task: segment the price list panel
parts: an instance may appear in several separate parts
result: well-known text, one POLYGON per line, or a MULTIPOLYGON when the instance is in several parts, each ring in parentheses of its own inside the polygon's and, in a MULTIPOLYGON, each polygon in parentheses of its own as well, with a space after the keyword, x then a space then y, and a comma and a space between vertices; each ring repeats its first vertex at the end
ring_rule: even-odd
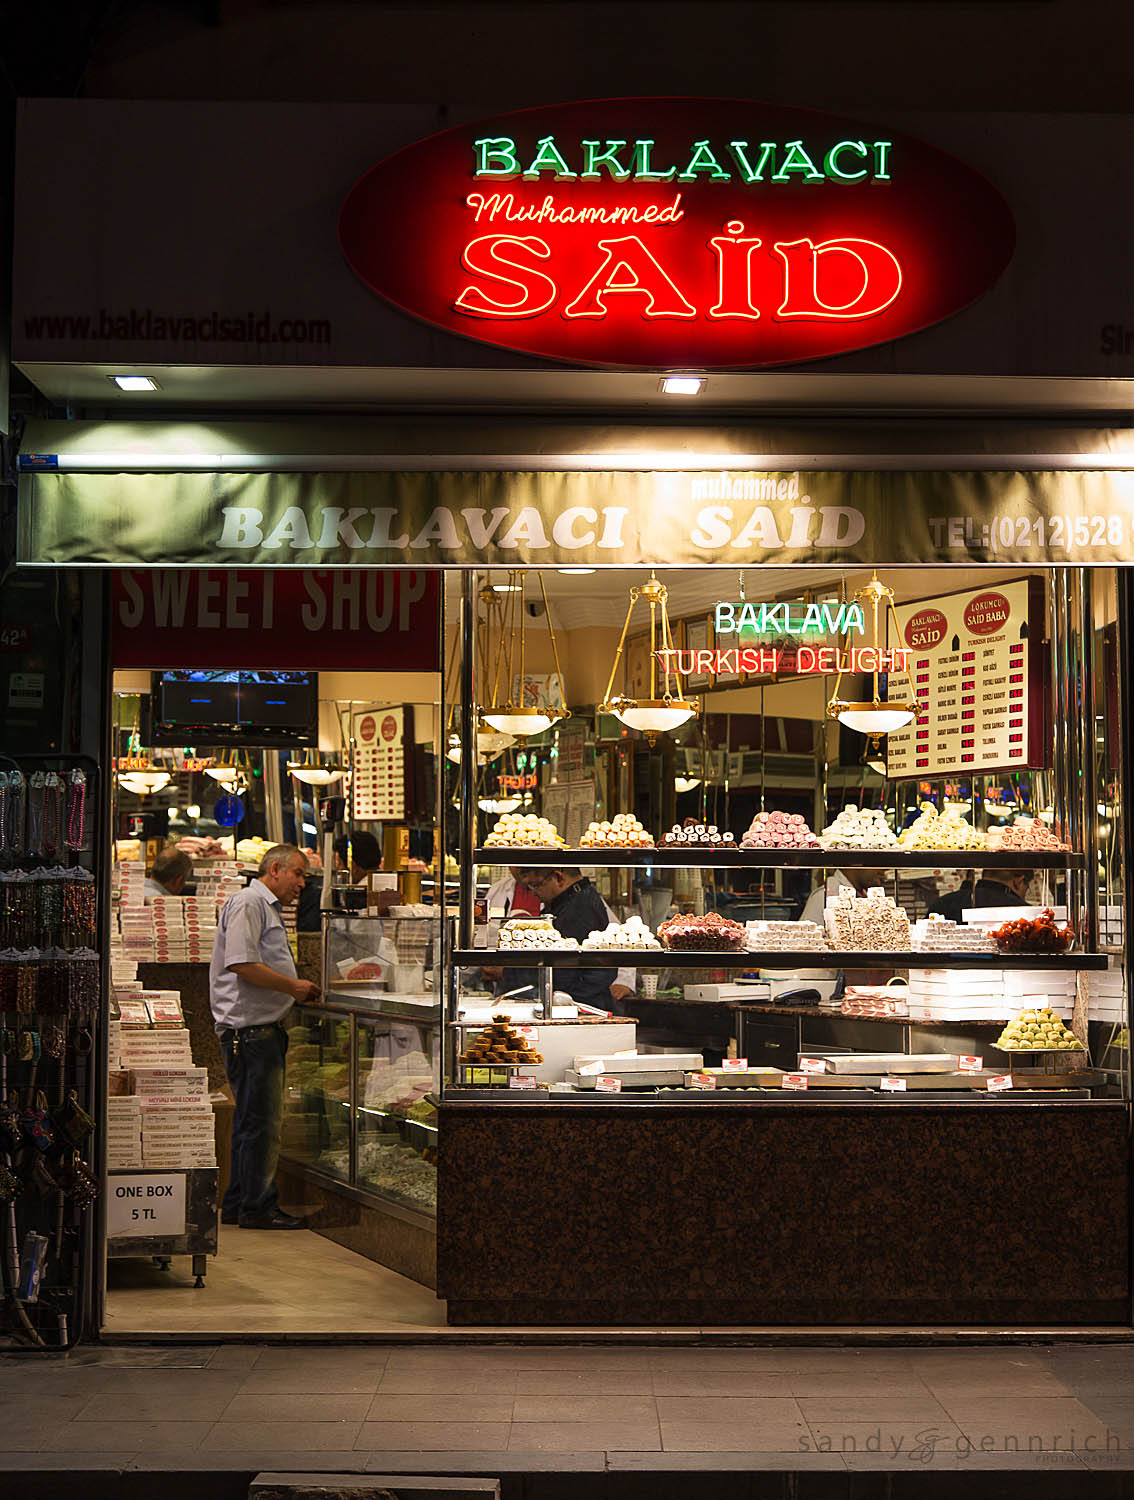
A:
POLYGON ((1035 763, 1040 747, 1042 689, 1042 582, 1024 579, 897 607, 902 639, 897 643, 910 651, 908 672, 890 674, 889 697, 906 699, 914 696, 922 707, 922 715, 908 728, 890 734, 886 740, 887 777, 894 778, 983 773, 1019 769, 1035 763))
POLYGON ((354 747, 352 781, 353 814, 355 821, 400 821, 404 819, 406 806, 405 789, 404 709, 399 708, 369 711, 355 715, 353 727, 354 747))

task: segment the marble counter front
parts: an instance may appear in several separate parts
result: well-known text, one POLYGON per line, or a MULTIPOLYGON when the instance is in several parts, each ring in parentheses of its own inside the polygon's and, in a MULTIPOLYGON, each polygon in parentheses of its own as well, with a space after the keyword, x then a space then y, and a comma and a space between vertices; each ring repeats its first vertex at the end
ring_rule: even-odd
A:
POLYGON ((1120 1102, 841 1103, 800 1099, 788 1102, 524 1104, 445 1102, 439 1115, 438 1288, 454 1324, 629 1326, 950 1325, 1021 1327, 1130 1324, 1128 1113, 1120 1102))

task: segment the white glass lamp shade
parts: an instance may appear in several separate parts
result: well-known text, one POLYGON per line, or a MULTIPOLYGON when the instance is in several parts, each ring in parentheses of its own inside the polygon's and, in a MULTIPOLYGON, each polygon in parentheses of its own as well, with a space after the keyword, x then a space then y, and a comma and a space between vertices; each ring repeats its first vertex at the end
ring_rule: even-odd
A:
MULTIPOLYGON (((486 731, 482 730, 477 732, 477 764, 482 764, 494 758, 515 742, 513 736, 495 731, 486 731)), ((461 759, 461 747, 458 734, 454 733, 449 736, 446 754, 448 759, 455 764, 459 764, 461 759)))
POLYGON ((220 765, 206 768, 206 774, 222 784, 230 785, 236 781, 240 775, 239 767, 220 765))
POLYGON ((511 797, 495 798, 489 797, 479 799, 478 805, 481 810, 491 814, 506 814, 514 811, 521 806, 520 797, 511 797))
POLYGON ((477 732, 477 750, 479 755, 488 758, 494 757, 515 743, 515 739, 512 734, 496 730, 489 731, 481 730, 477 732))
POLYGON ((636 702, 628 700, 613 706, 614 715, 628 727, 649 733, 662 733, 674 730, 696 715, 695 705, 679 700, 640 700, 636 702))
POLYGON ((675 776, 674 783, 675 790, 679 795, 695 789, 701 785, 701 778, 695 778, 680 776, 675 776))
POLYGON ((514 737, 525 737, 542 733, 552 725, 558 715, 542 708, 525 708, 508 705, 504 709, 487 711, 482 714, 483 721, 502 734, 514 737))
POLYGON ((123 773, 118 776, 119 784, 137 795, 144 796, 164 788, 171 780, 170 772, 150 770, 123 773))
POLYGON ((868 705, 845 707, 837 715, 839 722, 854 730, 866 734, 883 735, 897 730, 912 722, 915 712, 909 708, 882 704, 876 707, 868 705))
POLYGON ((342 770, 324 767, 289 762, 288 769, 291 775, 305 784, 320 786, 325 786, 341 778, 342 770))

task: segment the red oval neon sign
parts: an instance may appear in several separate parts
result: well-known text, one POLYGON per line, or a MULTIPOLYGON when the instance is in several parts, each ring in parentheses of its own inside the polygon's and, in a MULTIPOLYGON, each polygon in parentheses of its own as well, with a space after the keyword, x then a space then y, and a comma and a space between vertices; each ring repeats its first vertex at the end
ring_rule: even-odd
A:
POLYGON ((961 161, 912 137, 810 110, 733 100, 645 99, 581 102, 524 111, 453 129, 410 146, 377 164, 354 185, 341 207, 339 230, 343 254, 361 281, 398 307, 448 331, 533 355, 581 363, 660 368, 742 368, 824 358, 900 337, 953 315, 988 289, 1010 261, 1016 237, 1010 209, 989 182, 961 161))

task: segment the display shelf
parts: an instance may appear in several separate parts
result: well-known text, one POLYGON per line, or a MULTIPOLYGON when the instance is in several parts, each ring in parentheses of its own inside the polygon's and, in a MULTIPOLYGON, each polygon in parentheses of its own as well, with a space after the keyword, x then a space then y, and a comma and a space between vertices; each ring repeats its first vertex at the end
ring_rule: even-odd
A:
POLYGON ((651 849, 613 848, 552 849, 548 848, 475 848, 472 855, 475 864, 517 867, 568 866, 603 868, 658 866, 724 868, 838 868, 846 866, 862 869, 894 870, 959 869, 1083 869, 1086 857, 1074 852, 907 850, 796 849, 792 850, 744 849, 737 845, 659 846, 651 849))
MULTIPOLYGON (((861 1015, 844 1013, 837 1007, 819 1005, 805 1006, 782 1005, 776 1002, 742 1001, 725 1002, 731 1008, 752 1016, 791 1015, 803 1018, 814 1017, 847 1021, 891 1024, 919 1029, 966 1030, 978 1028, 1002 1029, 1006 1022, 1002 1019, 975 1018, 960 1020, 916 1020, 907 1015, 861 1015)), ((683 1002, 692 1005, 703 1004, 707 1002, 683 1002)))
POLYGON ((1105 954, 1062 954, 1058 955, 978 953, 826 951, 810 949, 737 952, 651 950, 647 949, 569 950, 547 949, 526 950, 454 949, 450 956, 452 963, 460 967, 485 965, 529 969, 545 964, 558 968, 606 968, 632 967, 637 969, 724 968, 742 969, 766 967, 779 970, 810 969, 876 969, 889 968, 1053 970, 1106 970, 1109 961, 1105 954))

